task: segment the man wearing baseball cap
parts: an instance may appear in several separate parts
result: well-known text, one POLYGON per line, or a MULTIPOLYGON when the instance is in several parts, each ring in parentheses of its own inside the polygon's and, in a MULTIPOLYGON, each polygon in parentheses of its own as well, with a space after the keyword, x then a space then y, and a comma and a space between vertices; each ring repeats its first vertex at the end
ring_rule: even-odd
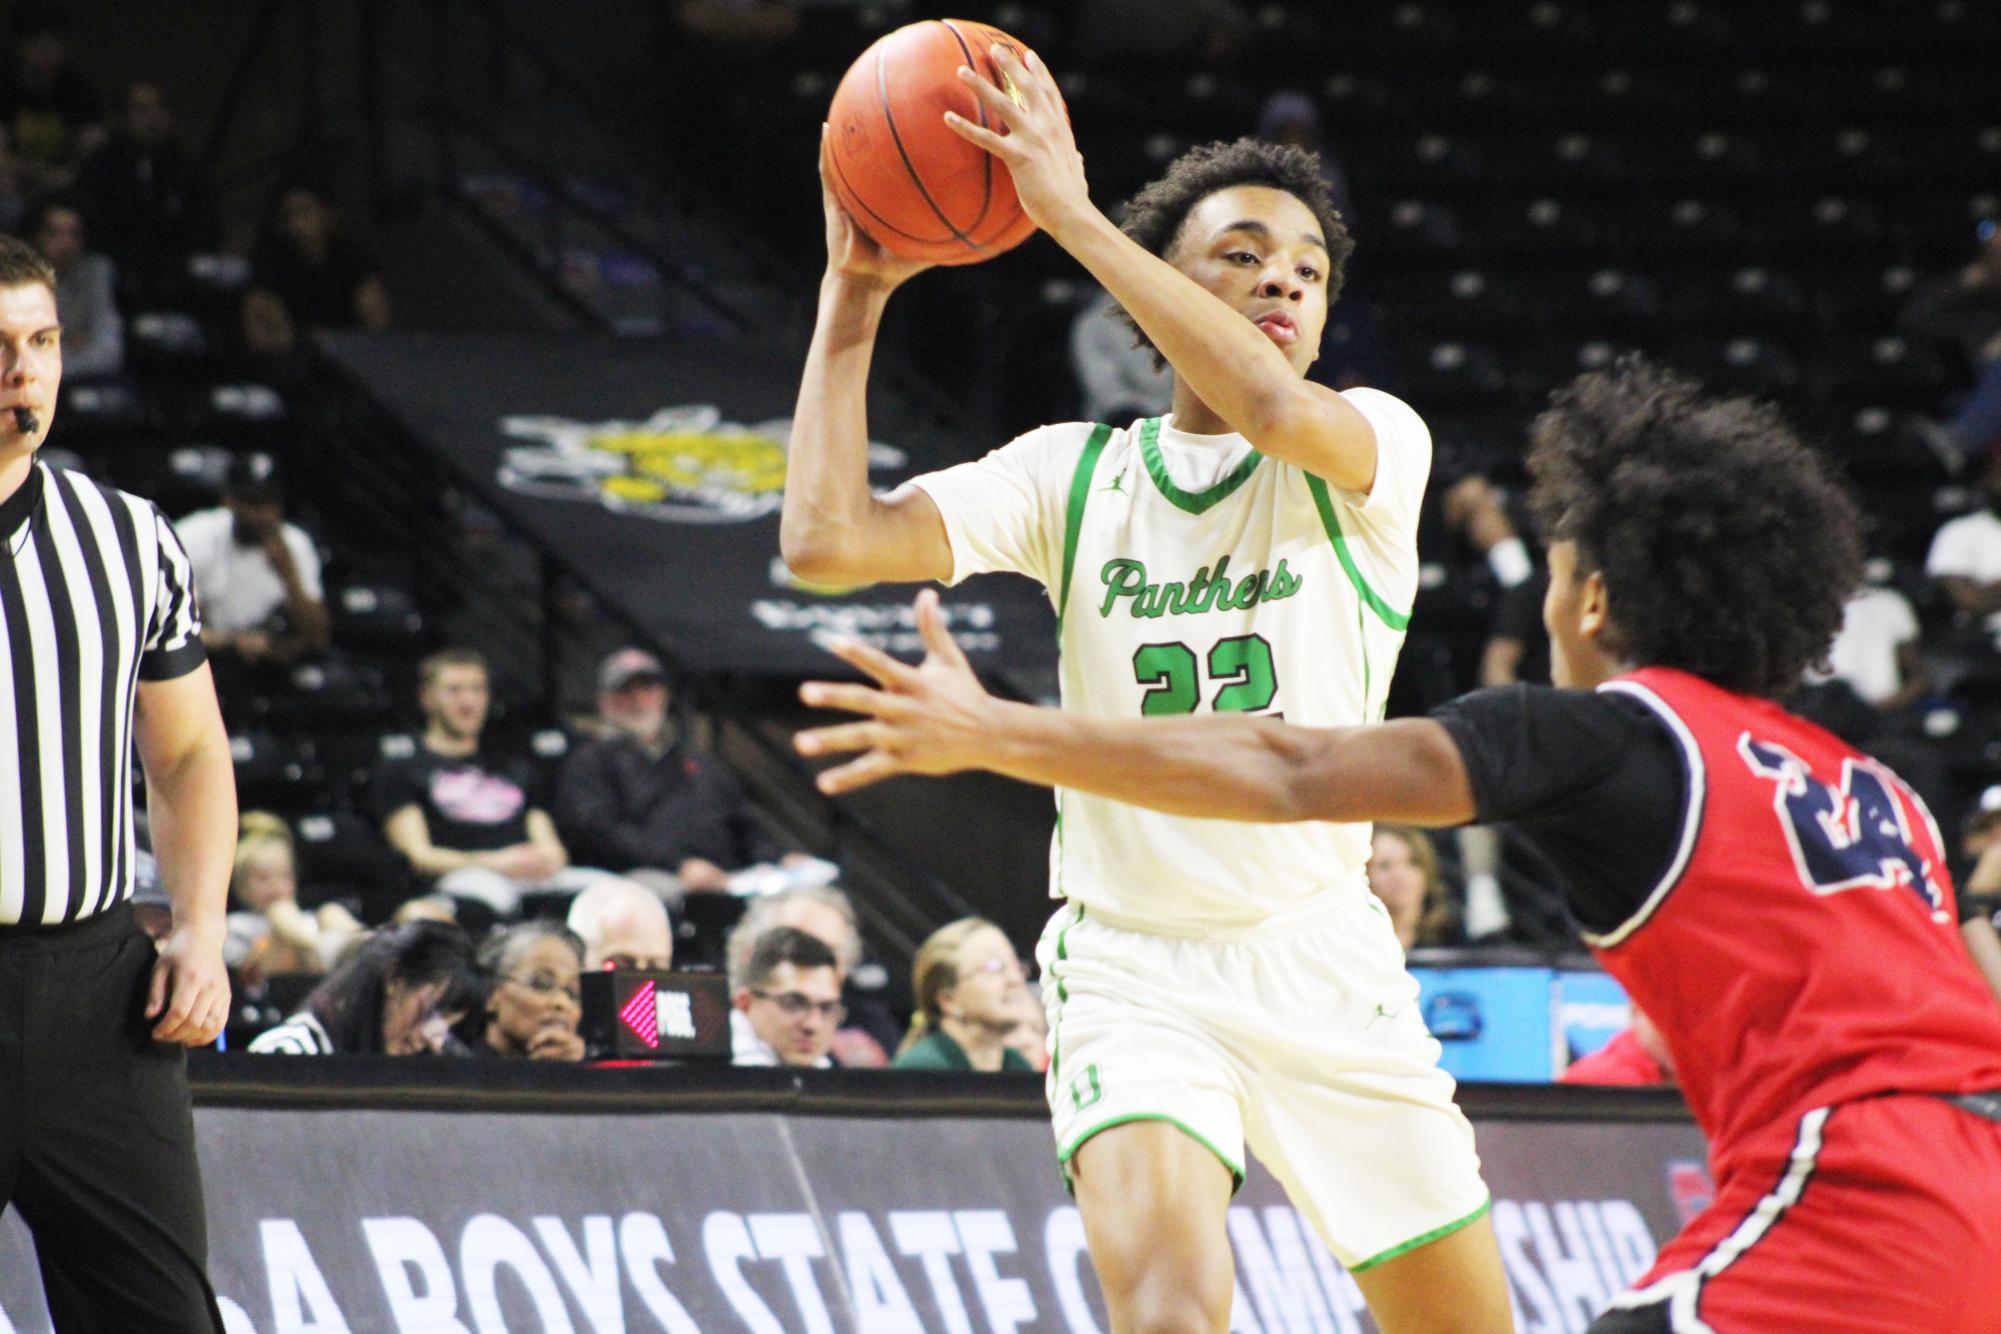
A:
POLYGON ((220 666, 282 665, 327 646, 329 623, 320 576, 320 561, 313 542, 304 529, 285 521, 283 480, 271 455, 250 452, 232 458, 222 490, 220 506, 187 515, 174 525, 187 549, 204 614, 204 645, 220 666))
POLYGON ((802 859, 803 854, 785 853, 755 819, 737 783, 720 764, 688 747, 669 709, 670 693, 661 661, 643 649, 629 646, 606 657, 597 678, 599 737, 572 752, 561 773, 554 810, 558 828, 580 859, 633 875, 677 902, 682 893, 726 890, 732 872, 755 863, 802 859))

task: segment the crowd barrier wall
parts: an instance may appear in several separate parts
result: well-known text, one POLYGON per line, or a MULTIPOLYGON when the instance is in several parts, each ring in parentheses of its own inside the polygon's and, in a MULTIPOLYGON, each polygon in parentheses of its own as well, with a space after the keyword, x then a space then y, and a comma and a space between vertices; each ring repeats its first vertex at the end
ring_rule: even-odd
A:
MULTIPOLYGON (((231 1334, 750 1331, 754 1334, 1100 1331, 1108 1327, 1077 1214, 1057 1172, 1038 1079, 1028 1076, 580 1067, 410 1059, 199 1056, 192 1061, 214 1280, 231 1334)), ((1520 1330, 1580 1331, 1609 1296, 1646 1269, 1658 1247, 1710 1193, 1702 1140, 1673 1091, 1466 1084, 1460 1101, 1475 1122, 1520 1330)), ((1233 1332, 1276 1334, 1370 1330, 1358 1289, 1256 1164, 1228 1214, 1238 1282, 1233 1332)), ((0 1222, 0 1334, 44 1334, 49 1328, 27 1232, 11 1210, 0 1222)))

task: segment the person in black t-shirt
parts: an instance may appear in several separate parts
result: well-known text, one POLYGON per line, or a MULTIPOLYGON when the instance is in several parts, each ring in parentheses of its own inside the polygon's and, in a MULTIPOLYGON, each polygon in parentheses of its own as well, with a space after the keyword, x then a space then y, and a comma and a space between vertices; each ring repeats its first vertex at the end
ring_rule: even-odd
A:
POLYGON ((252 281, 243 306, 244 335, 253 352, 281 356, 294 350, 301 331, 317 328, 385 330, 391 323, 389 296, 371 256, 355 241, 337 228, 335 212, 322 190, 304 182, 291 182, 279 188, 274 221, 253 257, 252 281))
POLYGON ((476 901, 503 918, 515 912, 527 890, 575 892, 610 876, 609 872, 574 867, 550 817, 542 807, 539 778, 529 758, 485 749, 481 741, 491 695, 484 656, 470 649, 448 649, 432 655, 420 667, 420 702, 427 724, 413 755, 387 762, 376 774, 373 799, 387 838, 420 877, 436 880, 436 890, 458 899, 476 901))

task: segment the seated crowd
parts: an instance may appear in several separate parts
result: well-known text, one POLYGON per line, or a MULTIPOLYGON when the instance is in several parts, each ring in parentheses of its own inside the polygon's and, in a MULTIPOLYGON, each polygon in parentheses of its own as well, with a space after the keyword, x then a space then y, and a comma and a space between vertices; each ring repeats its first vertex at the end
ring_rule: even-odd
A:
MULTIPOLYGON (((994 925, 972 917, 943 926, 919 947, 903 1004, 866 954, 853 904, 834 883, 839 869, 773 837, 728 771, 685 733, 662 662, 642 648, 619 648, 598 664, 593 716, 571 722, 560 759, 539 754, 511 729, 493 727, 494 681, 480 652, 457 646, 430 653, 416 668, 417 731, 387 736, 366 783, 365 818, 394 873, 362 898, 301 890, 296 841, 285 821, 267 811, 245 813, 232 890, 230 957, 241 1001, 230 1041, 258 1052, 456 1053, 576 1061, 590 1055, 579 1031, 581 975, 607 968, 717 967, 728 976, 733 1062, 743 1065, 1000 1071, 1046 1066, 1043 1007, 1010 940, 994 925)), ((228 710, 242 697, 282 686, 294 665, 328 658, 328 616, 315 543, 285 516, 277 467, 263 454, 237 455, 222 482, 221 505, 181 520, 228 710)), ((1982 679, 1965 658, 1986 641, 1987 585, 1947 555, 1985 542, 1990 513, 1949 520, 1934 548, 1937 636, 1927 645, 1908 596, 1885 579, 1858 593, 1827 671, 1803 683, 1793 705, 1877 749, 1922 786, 1941 782, 1932 748, 1914 747, 1942 675, 1982 679)), ((1483 905, 1473 887, 1483 873, 1478 840, 1386 825, 1376 829, 1369 880, 1405 950, 1461 947, 1481 939, 1536 944, 1536 906, 1509 895, 1483 905)), ((1532 548, 1517 535, 1498 487, 1463 488, 1454 516, 1519 584, 1535 588, 1532 548)), ((1489 653, 1482 668, 1496 685, 1547 659, 1530 622, 1507 654, 1489 653)), ((1505 845, 1487 852, 1486 874, 1527 881, 1505 845)), ((1966 827, 1969 868, 1995 815, 1979 809, 1966 827)), ((2001 503, 2001 461, 1977 479, 1992 508, 2001 503)), ((1961 878, 1974 895, 2001 890, 1995 875, 1961 878)))
MULTIPOLYGON (((736 1064, 997 1071, 1045 1066, 1046 1018, 1025 967, 1001 929, 973 917, 941 926, 919 947, 906 990, 869 958, 838 868, 773 836, 726 768, 682 728, 662 662, 640 647, 612 652, 596 670, 594 716, 567 729, 578 740, 554 761, 493 721, 494 683, 484 656, 463 645, 434 651, 417 666, 415 733, 387 736, 359 801, 362 827, 387 871, 367 885, 317 883, 302 872, 301 831, 272 811, 246 811, 232 877, 229 952, 239 1002, 229 1045, 272 1053, 439 1053, 579 1061, 580 977, 607 968, 717 967, 728 976, 736 1064)), ((22 4, 0 67, 0 227, 30 237, 57 271, 67 381, 86 393, 131 376, 143 353, 142 315, 194 311, 218 348, 287 390, 297 385, 314 328, 387 329, 391 298, 367 246, 346 226, 326 185, 288 173, 270 190, 259 232, 231 265, 214 266, 224 233, 203 163, 183 145, 159 83, 140 79, 108 99, 70 57, 70 22, 60 5, 22 4), (217 303, 212 273, 234 272, 217 303)), ((1792 705, 1901 771, 1964 836, 1962 890, 2001 897, 2001 797, 1978 797, 2001 750, 2001 236, 1988 221, 1968 262, 1916 285, 1896 330, 1955 369, 1959 391, 1911 426, 1958 488, 1923 557, 1907 540, 1856 595, 1826 670, 1803 682, 1792 705)), ((205 638, 232 731, 257 722, 262 701, 287 692, 297 669, 339 658, 321 547, 285 504, 312 500, 310 453, 232 452, 214 505, 174 516, 202 603, 205 638)), ((1575 938, 1523 849, 1477 829, 1442 838, 1388 826, 1377 829, 1368 877, 1406 950, 1500 942, 1561 949, 1575 938)), ((1548 677, 1539 554, 1503 479, 1438 473, 1425 541, 1452 547, 1442 587, 1481 587, 1478 658, 1422 688, 1431 696, 1548 677)), ((1098 298, 1078 321, 1080 380, 1100 419, 1161 410, 1159 371, 1116 334, 1098 298)), ((1404 679, 1424 681, 1425 655, 1409 651, 1404 679)))

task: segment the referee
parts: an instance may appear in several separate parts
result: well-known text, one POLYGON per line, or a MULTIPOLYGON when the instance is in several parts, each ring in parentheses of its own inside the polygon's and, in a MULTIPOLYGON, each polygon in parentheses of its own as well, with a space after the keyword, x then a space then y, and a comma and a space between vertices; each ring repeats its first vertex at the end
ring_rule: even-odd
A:
POLYGON ((0 1205, 17 1207, 34 1238, 47 1302, 57 1330, 221 1331, 222 1324, 206 1273, 206 1230, 183 1048, 212 1042, 223 1028, 230 998, 222 956, 226 890, 237 816, 231 759, 203 647, 187 557, 155 505, 35 460, 55 408, 62 367, 53 271, 22 241, 0 235, 0 1205), (153 846, 173 907, 173 929, 157 953, 130 908, 134 854, 131 765, 135 745, 146 776, 153 846))

